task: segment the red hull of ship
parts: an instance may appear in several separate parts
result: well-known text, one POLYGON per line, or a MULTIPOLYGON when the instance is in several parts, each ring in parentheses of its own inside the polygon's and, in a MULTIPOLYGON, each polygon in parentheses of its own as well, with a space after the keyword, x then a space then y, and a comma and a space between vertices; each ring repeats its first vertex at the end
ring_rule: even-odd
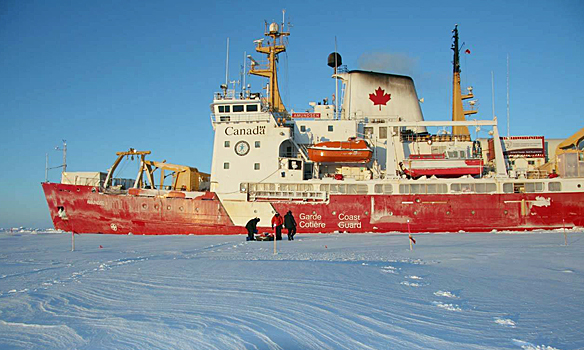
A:
MULTIPOLYGON (((298 233, 363 232, 408 232, 408 227, 413 232, 488 232, 494 230, 524 230, 570 228, 576 226, 584 227, 584 205, 581 201, 581 193, 535 193, 531 194, 444 194, 404 195, 331 195, 328 204, 276 201, 271 203, 274 209, 281 213, 292 211, 298 223, 298 233)), ((207 193, 196 198, 174 198, 142 197, 130 195, 114 195, 92 192, 94 187, 43 183, 43 187, 55 228, 78 233, 141 234, 242 234, 246 232, 243 227, 234 225, 220 201, 213 193, 207 193), (59 215, 59 207, 65 207, 66 219, 59 215)))
POLYGON ((181 198, 177 195, 166 197, 149 197, 126 194, 110 194, 98 193, 96 188, 89 186, 82 186, 51 183, 42 183, 50 212, 55 228, 77 233, 138 234, 237 234, 247 232, 242 228, 234 225, 217 197, 212 193, 206 192, 195 198, 181 198), (59 215, 59 206, 65 209, 66 219, 59 215))

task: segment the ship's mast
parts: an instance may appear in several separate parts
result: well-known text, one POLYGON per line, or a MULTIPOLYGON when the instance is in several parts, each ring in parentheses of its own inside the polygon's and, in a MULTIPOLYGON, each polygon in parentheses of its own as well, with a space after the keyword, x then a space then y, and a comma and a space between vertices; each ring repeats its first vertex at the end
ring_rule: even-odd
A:
POLYGON ((277 55, 287 50, 283 39, 290 34, 284 31, 284 23, 282 23, 281 29, 277 23, 272 23, 268 26, 266 22, 266 29, 265 36, 272 38, 266 45, 263 45, 263 40, 257 40, 256 51, 267 55, 268 60, 268 64, 266 68, 258 68, 253 60, 249 73, 252 74, 265 77, 269 79, 269 84, 267 94, 268 102, 270 111, 278 113, 287 113, 279 92, 277 76, 277 55))
MULTIPOLYGON (((457 25, 456 24, 453 33, 453 43, 451 48, 454 52, 453 65, 453 96, 452 117, 452 121, 466 121, 465 116, 468 115, 478 113, 474 110, 464 111, 462 101, 468 99, 473 98, 472 88, 469 88, 469 93, 463 96, 461 92, 460 79, 461 81, 460 75, 461 71, 460 66, 460 60, 459 41, 457 25)), ((467 126, 453 126, 452 131, 453 135, 463 135, 470 136, 470 134, 467 126)))

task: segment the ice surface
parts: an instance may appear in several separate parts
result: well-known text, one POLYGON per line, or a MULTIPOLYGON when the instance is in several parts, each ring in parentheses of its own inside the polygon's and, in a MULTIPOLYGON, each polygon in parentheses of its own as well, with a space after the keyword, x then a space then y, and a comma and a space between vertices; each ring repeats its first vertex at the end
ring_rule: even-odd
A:
POLYGON ((415 235, 417 243, 410 252, 407 234, 359 234, 297 235, 295 240, 278 242, 278 254, 273 254, 273 242, 246 242, 244 236, 150 236, 76 235, 76 251, 71 252, 71 234, 45 233, 0 232, 0 349, 563 349, 584 349, 584 238, 583 232, 568 232, 568 247, 561 232, 415 235))

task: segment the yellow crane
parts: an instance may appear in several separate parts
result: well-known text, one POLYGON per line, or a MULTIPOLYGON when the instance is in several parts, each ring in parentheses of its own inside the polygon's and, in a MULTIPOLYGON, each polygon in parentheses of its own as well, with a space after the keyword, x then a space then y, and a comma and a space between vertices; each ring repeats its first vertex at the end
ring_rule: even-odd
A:
POLYGON ((134 184, 134 188, 145 188, 144 174, 152 189, 155 187, 155 171, 159 169, 160 173, 159 189, 164 189, 165 171, 169 171, 172 176, 172 183, 166 188, 170 190, 187 191, 197 191, 202 190, 204 184, 208 183, 210 179, 210 174, 199 172, 197 168, 169 163, 146 160, 145 156, 150 154, 150 151, 140 151, 130 148, 129 151, 115 153, 118 157, 110 169, 104 183, 104 187, 110 187, 112 182, 114 172, 124 157, 139 157, 140 161, 140 165, 137 178, 134 184))

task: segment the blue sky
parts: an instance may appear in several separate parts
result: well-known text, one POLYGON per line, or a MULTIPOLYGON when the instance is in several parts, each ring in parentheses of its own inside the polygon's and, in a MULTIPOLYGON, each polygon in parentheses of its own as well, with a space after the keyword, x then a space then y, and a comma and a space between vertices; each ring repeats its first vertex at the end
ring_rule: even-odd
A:
MULTIPOLYGON (((336 43, 348 69, 367 69, 372 58, 378 58, 377 67, 385 72, 411 75, 424 102, 422 109, 427 120, 441 120, 451 118, 451 30, 458 23, 461 39, 472 54, 462 56, 463 85, 472 85, 479 102, 479 119, 492 118, 491 71, 495 78, 495 112, 501 122, 501 133, 506 134, 506 92, 507 54, 510 59, 510 135, 543 135, 547 138, 566 138, 584 125, 581 101, 584 78, 584 1, 462 1, 366 2, 322 1, 266 4, 245 2, 211 1, 203 3, 188 1, 4 1, 0 3, 0 135, 3 170, 0 174, 0 227, 23 226, 51 227, 51 222, 40 185, 45 175, 45 153, 49 154, 50 166, 60 165, 62 154, 54 149, 64 138, 68 145, 68 171, 105 171, 115 161, 115 152, 133 148, 152 151, 151 159, 194 166, 205 172, 210 170, 213 133, 209 118, 212 95, 225 80, 226 38, 230 38, 230 79, 237 79, 244 53, 253 54, 253 40, 263 37, 264 21, 281 21, 283 8, 292 24, 288 50, 280 60, 280 87, 286 107, 299 110, 334 93, 334 83, 326 59, 336 43)), ((259 91, 264 81, 251 76, 252 90, 259 91)), ((49 171, 49 181, 60 180, 60 169, 49 171)))

